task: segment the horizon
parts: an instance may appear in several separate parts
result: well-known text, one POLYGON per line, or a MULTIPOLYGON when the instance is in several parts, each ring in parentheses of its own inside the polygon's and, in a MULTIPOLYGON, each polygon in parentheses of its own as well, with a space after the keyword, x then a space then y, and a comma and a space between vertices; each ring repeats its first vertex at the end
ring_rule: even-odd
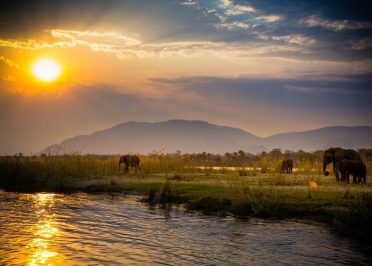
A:
POLYGON ((287 131, 279 132, 267 135, 260 135, 248 129, 249 130, 242 128, 228 125, 224 124, 213 123, 209 121, 196 119, 190 119, 172 118, 174 119, 170 119, 158 121, 140 121, 130 120, 119 123, 108 127, 103 129, 100 129, 93 131, 90 133, 82 134, 84 135, 93 133, 97 131, 109 129, 124 124, 133 122, 136 123, 161 123, 173 121, 178 121, 199 122, 204 122, 213 125, 221 126, 225 126, 242 130, 255 136, 262 138, 266 138, 274 135, 290 133, 301 133, 301 132, 317 130, 326 128, 341 127, 372 127, 372 125, 330 125, 317 128, 311 128, 298 131, 287 131))
POLYGON ((78 135, 67 138, 60 142, 52 144, 33 154, 52 154, 56 155, 77 153, 82 154, 88 154, 107 155, 128 153, 141 154, 150 154, 160 150, 167 155, 181 152, 185 154, 206 152, 213 154, 223 154, 242 150, 248 154, 258 154, 275 150, 297 152, 301 150, 312 153, 331 147, 340 147, 358 150, 371 148, 372 140, 366 131, 372 133, 372 126, 333 126, 307 130, 280 133, 262 137, 236 127, 210 123, 208 121, 175 119, 153 122, 143 121, 127 121, 110 127, 85 134, 78 135), (214 136, 201 142, 197 139, 204 139, 212 127, 214 136), (134 145, 122 141, 111 141, 118 138, 124 140, 129 138, 134 145), (190 132, 185 135, 185 126, 190 126, 190 132), (154 129, 155 134, 149 133, 149 126, 154 129), (293 134, 297 134, 296 139, 287 138, 293 134), (335 128, 340 134, 334 139, 335 128), (356 138, 361 140, 357 142, 352 142, 356 138), (314 137, 319 140, 314 144, 314 137), (166 130, 162 130, 162 126, 166 126, 166 130), (236 135, 237 131, 244 134, 236 135), (322 136, 322 142, 318 137, 322 136))
MULTIPOLYGON (((241 128, 225 125, 219 124, 215 124, 208 121, 199 120, 195 119, 187 120, 174 118, 176 119, 172 119, 160 121, 136 121, 132 120, 113 125, 106 128, 94 130, 95 131, 80 134, 68 137, 58 142, 49 144, 38 151, 32 151, 24 152, 20 151, 12 154, 21 153, 25 155, 29 155, 40 154, 44 150, 50 146, 59 145, 64 141, 77 137, 84 136, 89 136, 95 133, 112 129, 118 126, 131 123, 146 124, 157 124, 170 122, 174 121, 189 122, 199 122, 206 123, 210 125, 222 127, 229 127, 229 128, 241 130, 245 132, 261 139, 266 139, 275 136, 283 134, 302 133, 311 131, 315 131, 330 128, 336 128, 340 127, 345 128, 354 128, 363 127, 372 128, 372 126, 364 125, 346 126, 348 125, 339 125, 327 126, 319 128, 315 128, 298 131, 292 131, 275 133, 270 135, 265 136, 261 136, 254 133, 241 128)), ((10 156, 10 154, 5 153, 0 155, 1 156, 10 156)), ((249 150, 245 152, 250 153, 249 150)), ((250 154, 256 154, 255 152, 250 154)), ((309 152, 314 152, 313 150, 309 152)), ((364 147, 367 148, 369 147, 364 147)))
POLYGON ((208 123, 238 128, 262 138, 290 132, 300 132, 335 126, 372 126, 372 10, 367 1, 298 1, 292 0, 281 3, 273 0, 226 0, 204 1, 191 0, 151 2, 110 0, 106 1, 65 1, 38 0, 0 3, 0 122, 2 126, 0 133, 0 154, 37 151, 71 137, 108 128, 129 121, 165 121, 174 119, 207 121, 208 123))

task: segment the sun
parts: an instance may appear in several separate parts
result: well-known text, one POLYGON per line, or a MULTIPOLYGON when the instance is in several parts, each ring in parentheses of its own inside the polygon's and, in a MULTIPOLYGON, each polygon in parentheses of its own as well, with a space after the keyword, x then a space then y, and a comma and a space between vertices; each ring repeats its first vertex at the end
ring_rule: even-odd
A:
POLYGON ((33 76, 40 80, 44 82, 51 82, 56 80, 61 74, 61 68, 57 61, 53 59, 49 58, 43 58, 37 60, 32 64, 31 69, 33 76))

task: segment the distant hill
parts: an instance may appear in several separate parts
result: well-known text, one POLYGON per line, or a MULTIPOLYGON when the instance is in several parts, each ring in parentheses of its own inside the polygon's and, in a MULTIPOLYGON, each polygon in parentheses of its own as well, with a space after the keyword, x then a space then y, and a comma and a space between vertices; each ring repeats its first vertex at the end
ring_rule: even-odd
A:
MULTIPOLYGON (((202 121, 170 120, 171 121, 153 123, 139 122, 129 122, 121 124, 105 130, 95 132, 89 135, 84 135, 73 137, 62 142, 59 146, 63 146, 67 152, 75 151, 79 151, 83 153, 110 154, 125 153, 130 152, 147 153, 164 149, 164 152, 171 152, 182 151, 183 153, 200 152, 221 153, 235 151, 243 148, 256 151, 260 150, 265 147, 256 147, 257 143, 260 143, 260 138, 240 129, 210 124, 202 121)), ((58 145, 53 145, 42 152, 53 151, 58 149, 58 145)))
POLYGON ((132 121, 117 125, 111 128, 85 135, 77 136, 46 148, 41 152, 53 154, 59 152, 69 153, 75 151, 83 153, 106 154, 138 153, 145 154, 161 150, 166 153, 173 153, 177 151, 188 153, 208 152, 213 153, 221 153, 243 150, 251 153, 255 153, 276 148, 292 150, 305 150, 310 151, 339 146, 347 148, 372 148, 372 127, 330 127, 300 132, 278 134, 265 138, 261 138, 238 128, 216 125, 201 121, 177 120, 168 120, 170 121, 152 123, 132 121))
POLYGON ((349 127, 345 126, 335 126, 333 127, 327 127, 308 131, 287 133, 273 135, 265 139, 264 140, 264 145, 270 149, 280 148, 284 150, 302 150, 309 151, 326 149, 330 147, 341 147, 351 149, 368 148, 372 148, 372 127, 362 126, 349 127))

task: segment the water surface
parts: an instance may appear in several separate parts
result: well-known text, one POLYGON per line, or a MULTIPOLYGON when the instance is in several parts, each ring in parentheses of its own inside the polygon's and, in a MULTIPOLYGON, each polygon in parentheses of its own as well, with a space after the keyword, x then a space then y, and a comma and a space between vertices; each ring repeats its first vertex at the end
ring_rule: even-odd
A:
POLYGON ((371 260, 361 253, 358 245, 348 240, 339 238, 326 227, 313 223, 302 223, 291 221, 277 222, 258 220, 243 221, 232 218, 211 217, 195 213, 185 213, 183 209, 173 207, 171 211, 160 208, 150 208, 135 197, 127 197, 120 195, 98 195, 76 194, 69 195, 40 193, 36 194, 19 194, 0 191, 0 265, 147 265, 151 264, 176 265, 330 265, 371 264, 371 260))

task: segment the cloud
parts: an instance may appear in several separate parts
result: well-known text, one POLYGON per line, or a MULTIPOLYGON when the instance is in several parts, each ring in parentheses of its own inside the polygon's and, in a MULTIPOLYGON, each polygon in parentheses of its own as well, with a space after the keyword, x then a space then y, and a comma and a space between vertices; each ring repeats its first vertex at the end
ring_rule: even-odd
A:
MULTIPOLYGON (((183 77, 175 79, 151 79, 160 84, 172 84, 183 90, 190 90, 207 95, 210 93, 225 92, 228 98, 228 94, 234 95, 233 91, 239 91, 247 96, 264 93, 262 90, 268 90, 274 92, 293 92, 304 93, 344 95, 368 96, 372 96, 372 72, 361 74, 353 74, 322 76, 310 76, 308 77, 284 79, 243 77, 234 78, 202 77, 183 77)), ((239 94, 238 98, 243 96, 239 94)), ((275 101, 278 99, 271 99, 275 101)))
POLYGON ((260 16, 255 19, 259 20, 263 20, 267 22, 276 22, 282 19, 282 17, 278 15, 268 15, 264 16, 260 16))
POLYGON ((206 16, 210 16, 218 20, 213 25, 214 28, 221 29, 225 29, 229 31, 234 30, 244 30, 248 29, 252 26, 245 21, 243 21, 240 19, 235 19, 236 16, 249 13, 254 13, 255 9, 250 5, 246 5, 234 4, 233 1, 227 0, 220 0, 216 6, 212 8, 208 6, 202 5, 196 0, 188 0, 181 3, 184 5, 191 8, 195 8, 201 11, 206 16))
POLYGON ((225 15, 230 16, 240 15, 246 13, 255 13, 256 11, 251 5, 245 4, 236 4, 231 0, 220 0, 220 8, 221 6, 224 10, 225 15))
MULTIPOLYGON (((289 45, 280 45, 256 43, 234 43, 203 41, 182 41, 174 42, 144 43, 137 39, 121 34, 114 32, 80 31, 73 31, 67 30, 55 29, 50 31, 52 37, 57 40, 53 42, 44 42, 40 43, 35 40, 29 40, 25 41, 19 40, 0 40, 0 46, 18 49, 38 49, 67 46, 68 47, 82 46, 89 47, 92 51, 111 53, 121 59, 125 59, 135 57, 139 58, 179 56, 190 57, 209 54, 215 56, 243 60, 247 57, 261 55, 269 56, 271 54, 285 51, 300 52, 301 48, 289 45)), ((224 26, 229 27, 229 23, 224 26)), ((239 26, 244 27, 244 25, 239 26)))
POLYGON ((273 40, 280 41, 284 41, 288 43, 300 45, 311 45, 316 43, 316 40, 310 37, 298 34, 294 34, 296 35, 275 36, 269 37, 266 38, 270 38, 273 40))
POLYGON ((351 49, 354 50, 365 50, 371 48, 372 48, 372 38, 370 37, 366 37, 368 38, 365 38, 357 40, 352 40, 350 41, 351 45, 351 49))
POLYGON ((355 30, 359 29, 372 28, 372 23, 370 22, 365 22, 349 20, 335 20, 327 19, 323 18, 318 15, 313 15, 299 21, 300 24, 305 25, 309 27, 320 27, 336 31, 349 30, 355 30))
POLYGON ((285 85, 285 89, 286 88, 288 92, 304 93, 320 95, 325 94, 331 94, 336 95, 334 94, 351 95, 372 96, 372 91, 362 91, 357 89, 349 88, 342 88, 322 87, 306 87, 289 85, 285 85))
POLYGON ((11 60, 3 56, 0 56, 0 61, 4 62, 7 65, 11 67, 13 67, 18 69, 21 67, 18 64, 11 60))
POLYGON ((267 132, 268 125, 288 131, 290 127, 311 127, 316 128, 320 125, 349 124, 351 120, 355 124, 367 124, 372 125, 372 110, 370 104, 372 97, 371 86, 372 82, 371 75, 343 75, 349 79, 343 80, 332 77, 327 79, 326 77, 307 79, 284 79, 243 77, 235 78, 210 77, 206 76, 202 77, 182 77, 175 79, 156 79, 156 84, 177 87, 179 96, 184 92, 192 92, 200 99, 198 103, 211 107, 207 114, 211 117, 212 110, 215 115, 228 117, 230 124, 235 119, 244 121, 244 125, 239 127, 246 128, 249 132, 253 128, 258 132, 267 132))
POLYGON ((77 43, 71 42, 60 41, 54 42, 42 42, 30 39, 23 41, 24 40, 10 39, 0 39, 0 47, 6 47, 15 49, 28 50, 34 50, 48 48, 60 47, 67 46, 72 47, 77 45, 77 43))
MULTIPOLYGON (((338 73, 346 69, 350 72, 362 72, 369 71, 372 67, 371 61, 368 57, 364 57, 359 60, 352 60, 343 53, 341 58, 338 57, 338 51, 333 48, 334 53, 330 59, 328 49, 320 52, 315 38, 302 34, 280 35, 271 35, 252 31, 256 39, 249 41, 234 41, 226 40, 222 41, 196 40, 149 42, 130 35, 118 32, 102 31, 82 31, 63 29, 53 29, 45 33, 51 34, 42 39, 47 41, 14 39, 0 40, 0 44, 4 47, 22 50, 39 50, 60 47, 84 47, 98 53, 103 53, 114 56, 122 60, 127 60, 135 58, 144 59, 164 59, 160 64, 166 64, 166 59, 172 60, 176 57, 193 58, 209 57, 229 64, 229 69, 219 66, 219 73, 226 75, 241 75, 248 74, 293 77, 304 71, 311 71, 329 73, 338 73), (245 70, 243 62, 246 66, 245 70)), ((201 70, 203 75, 216 75, 208 68, 208 61, 205 61, 206 67, 201 70)), ((193 75, 196 69, 190 69, 193 75)), ((349 47, 351 43, 346 43, 349 47)))
POLYGON ((282 16, 269 14, 269 15, 257 11, 253 6, 246 3, 236 3, 231 0, 220 0, 212 6, 195 0, 189 0, 181 3, 184 5, 191 8, 195 8, 203 12, 204 16, 210 16, 215 18, 218 20, 212 25, 216 28, 221 30, 225 29, 229 31, 237 31, 246 30, 263 24, 276 22, 282 19, 282 16))
POLYGON ((251 28, 251 25, 246 23, 237 21, 232 21, 234 22, 222 22, 215 25, 217 29, 218 28, 221 29, 225 28, 229 30, 243 29, 247 29, 251 28))
POLYGON ((131 46, 140 45, 141 41, 116 32, 109 32, 87 31, 81 31, 61 30, 50 30, 51 36, 56 38, 67 39, 87 39, 87 41, 91 40, 91 42, 99 43, 103 41, 105 42, 116 43, 121 46, 131 46))
POLYGON ((182 2, 181 1, 181 5, 186 5, 184 6, 192 7, 199 6, 198 0, 186 0, 182 2))

